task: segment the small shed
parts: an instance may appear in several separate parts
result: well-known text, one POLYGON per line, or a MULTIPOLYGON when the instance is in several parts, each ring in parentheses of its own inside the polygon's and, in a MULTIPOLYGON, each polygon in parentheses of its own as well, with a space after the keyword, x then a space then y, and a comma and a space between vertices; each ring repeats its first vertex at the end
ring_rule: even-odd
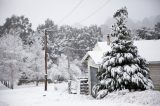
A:
MULTIPOLYGON (((160 40, 142 40, 138 41, 134 41, 134 45, 137 46, 138 50, 138 54, 142 56, 144 58, 149 62, 150 74, 154 84, 156 90, 160 90, 160 40)), ((87 74, 88 78, 89 90, 89 94, 92 94, 91 89, 92 91, 92 88, 98 81, 96 77, 96 73, 99 69, 100 63, 101 65, 103 58, 102 60, 103 55, 106 51, 110 51, 111 49, 111 45, 106 42, 98 42, 95 46, 92 51, 88 51, 84 57, 83 57, 81 61, 82 63, 87 65, 87 69, 88 73, 87 74)))

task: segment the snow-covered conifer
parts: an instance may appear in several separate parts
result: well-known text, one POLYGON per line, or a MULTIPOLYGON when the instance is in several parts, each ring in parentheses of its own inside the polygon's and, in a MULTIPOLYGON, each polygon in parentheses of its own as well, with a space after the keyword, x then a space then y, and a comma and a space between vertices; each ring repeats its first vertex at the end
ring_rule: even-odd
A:
POLYGON ((136 46, 133 45, 133 41, 131 41, 130 33, 126 26, 126 21, 125 21, 128 16, 127 8, 126 7, 119 9, 113 16, 116 20, 117 21, 113 26, 113 31, 111 35, 117 37, 117 39, 113 41, 111 46, 112 50, 104 54, 103 61, 101 65, 100 71, 97 72, 97 78, 98 78, 100 82, 96 85, 94 86, 92 91, 95 95, 96 98, 102 98, 108 94, 108 92, 111 92, 117 90, 129 89, 130 90, 144 90, 153 88, 153 84, 151 78, 149 74, 149 70, 148 65, 146 60, 138 55, 138 51, 136 46))

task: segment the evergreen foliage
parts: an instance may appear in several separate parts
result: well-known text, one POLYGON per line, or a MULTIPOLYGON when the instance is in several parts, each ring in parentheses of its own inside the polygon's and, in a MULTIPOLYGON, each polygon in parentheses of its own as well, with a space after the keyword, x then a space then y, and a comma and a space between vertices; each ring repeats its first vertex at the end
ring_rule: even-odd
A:
POLYGON ((103 61, 101 65, 100 69, 97 73, 97 78, 98 78, 100 82, 96 85, 93 88, 93 93, 96 98, 102 98, 104 97, 110 92, 117 90, 129 89, 130 91, 133 90, 144 90, 153 88, 153 86, 151 78, 150 78, 148 65, 145 59, 138 55, 137 47, 133 45, 133 41, 131 41, 131 39, 129 31, 125 25, 126 21, 125 21, 128 16, 127 8, 125 7, 120 9, 115 13, 113 17, 116 19, 117 23, 114 24, 113 29, 113 33, 110 35, 118 38, 114 41, 113 41, 111 46, 112 50, 104 54, 103 61))
POLYGON ((160 22, 159 22, 155 24, 154 28, 152 28, 142 27, 141 29, 137 29, 136 32, 136 36, 134 36, 135 38, 149 40, 156 40, 160 39, 160 22))

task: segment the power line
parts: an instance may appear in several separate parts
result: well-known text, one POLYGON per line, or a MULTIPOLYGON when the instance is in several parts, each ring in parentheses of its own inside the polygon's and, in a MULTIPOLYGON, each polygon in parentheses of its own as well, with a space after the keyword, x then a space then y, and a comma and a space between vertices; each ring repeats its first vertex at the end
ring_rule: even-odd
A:
POLYGON ((75 4, 75 7, 67 14, 58 22, 60 24, 61 23, 72 14, 73 14, 73 13, 81 4, 84 0, 80 0, 76 6, 75 4))
POLYGON ((66 47, 66 48, 71 50, 78 51, 89 51, 89 49, 77 49, 67 46, 66 47))
POLYGON ((103 8, 112 0, 107 0, 105 3, 98 8, 85 18, 80 21, 79 23, 81 23, 87 20, 94 15, 103 8))

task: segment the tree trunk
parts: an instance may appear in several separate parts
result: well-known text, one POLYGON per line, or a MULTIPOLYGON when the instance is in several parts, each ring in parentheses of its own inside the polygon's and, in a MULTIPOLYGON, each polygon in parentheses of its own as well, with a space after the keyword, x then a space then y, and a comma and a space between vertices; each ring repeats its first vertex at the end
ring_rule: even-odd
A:
POLYGON ((11 89, 14 89, 14 71, 12 69, 11 74, 11 89))
POLYGON ((36 86, 38 86, 39 82, 38 78, 36 78, 36 86))

